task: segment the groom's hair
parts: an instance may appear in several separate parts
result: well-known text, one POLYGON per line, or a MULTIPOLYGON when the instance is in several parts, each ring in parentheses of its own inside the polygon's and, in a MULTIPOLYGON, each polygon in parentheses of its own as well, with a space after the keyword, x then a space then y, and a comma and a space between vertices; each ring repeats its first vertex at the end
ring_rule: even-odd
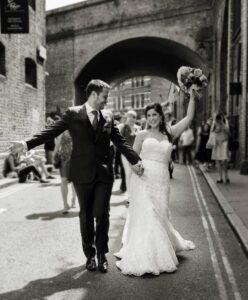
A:
POLYGON ((88 99, 92 92, 95 91, 98 95, 102 92, 103 88, 109 89, 111 88, 110 85, 109 85, 105 82, 101 80, 97 79, 94 79, 90 81, 87 86, 85 90, 87 99, 88 99))

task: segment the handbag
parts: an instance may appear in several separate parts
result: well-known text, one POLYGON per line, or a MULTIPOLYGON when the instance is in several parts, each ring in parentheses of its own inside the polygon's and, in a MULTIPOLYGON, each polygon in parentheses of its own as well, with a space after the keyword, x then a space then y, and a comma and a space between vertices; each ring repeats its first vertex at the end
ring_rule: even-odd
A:
POLYGON ((53 163, 55 168, 58 169, 61 167, 61 157, 59 152, 55 152, 57 153, 54 155, 54 163, 53 163))
POLYGON ((209 138, 206 144, 206 148, 209 149, 211 149, 215 147, 216 145, 216 139, 215 132, 213 131, 211 132, 210 133, 209 138))

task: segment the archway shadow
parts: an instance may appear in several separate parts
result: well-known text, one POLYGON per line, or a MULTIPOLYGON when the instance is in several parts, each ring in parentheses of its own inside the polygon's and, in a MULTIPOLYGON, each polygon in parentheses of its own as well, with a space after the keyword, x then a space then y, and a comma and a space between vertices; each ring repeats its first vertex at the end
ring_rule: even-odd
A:
POLYGON ((60 218, 71 218, 78 217, 79 212, 77 211, 69 211, 68 214, 62 214, 62 211, 60 210, 58 211, 47 212, 41 213, 37 213, 31 214, 26 216, 26 219, 31 220, 41 219, 43 221, 48 221, 60 218))

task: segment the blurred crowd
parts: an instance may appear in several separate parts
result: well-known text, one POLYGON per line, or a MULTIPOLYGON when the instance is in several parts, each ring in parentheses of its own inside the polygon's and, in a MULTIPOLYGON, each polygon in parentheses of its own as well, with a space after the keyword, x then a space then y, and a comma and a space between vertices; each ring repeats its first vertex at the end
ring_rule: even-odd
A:
MULTIPOLYGON (((217 183, 230 183, 228 172, 229 167, 235 165, 235 156, 238 148, 238 144, 232 136, 232 129, 229 124, 228 118, 221 114, 217 114, 204 122, 197 128, 188 128, 183 132, 179 138, 173 141, 173 149, 168 170, 172 179, 176 163, 185 164, 193 164, 197 167, 201 166, 206 171, 213 168, 217 168, 219 176, 217 183)), ((30 180, 37 180, 42 183, 48 183, 50 179, 56 178, 50 174, 47 166, 54 165, 59 171, 61 182, 61 192, 63 203, 63 214, 68 213, 69 209, 76 206, 76 196, 72 183, 71 186, 71 193, 72 195, 71 204, 68 203, 68 197, 70 181, 69 178, 69 164, 72 147, 72 141, 69 132, 66 131, 54 140, 48 142, 44 144, 45 158, 33 150, 25 152, 22 155, 10 153, 5 160, 3 172, 4 177, 13 178, 18 178, 20 183, 24 183, 30 180)), ((121 134, 132 147, 138 132, 146 128, 146 120, 145 116, 138 117, 134 110, 130 110, 116 117, 114 123, 118 128, 121 134)), ((127 193, 128 200, 129 183, 131 174, 131 168, 125 157, 120 153, 113 143, 111 147, 114 172, 116 179, 120 179, 119 193, 127 193)), ((171 112, 164 110, 165 120, 169 128, 175 124, 176 120, 171 112)), ((49 126, 61 118, 59 114, 52 114, 47 117, 46 126, 49 126)))

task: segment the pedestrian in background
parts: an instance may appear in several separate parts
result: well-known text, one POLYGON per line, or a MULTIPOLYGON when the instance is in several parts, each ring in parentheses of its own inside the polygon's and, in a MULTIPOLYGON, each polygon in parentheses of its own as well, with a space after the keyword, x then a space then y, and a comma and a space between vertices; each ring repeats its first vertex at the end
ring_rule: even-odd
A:
MULTIPOLYGON (((137 115, 135 111, 131 110, 126 113, 126 121, 120 132, 121 134, 132 148, 136 135, 140 129, 141 128, 137 125, 136 124, 137 115)), ((122 160, 125 172, 126 181, 127 193, 129 192, 129 187, 130 179, 132 172, 130 165, 126 158, 122 155, 122 160)))
POLYGON ((223 114, 220 113, 215 116, 212 126, 211 131, 215 133, 215 144, 212 150, 212 160, 215 160, 218 169, 219 179, 215 182, 219 183, 223 183, 223 172, 224 174, 225 183, 230 183, 230 180, 228 174, 228 162, 229 156, 228 145, 229 131, 229 127, 227 119, 225 119, 223 114))
MULTIPOLYGON (((171 159, 169 163, 168 168, 170 175, 171 180, 173 177, 174 166, 174 162, 178 161, 178 138, 174 141, 173 142, 173 147, 171 155, 171 159)), ((170 127, 168 128, 171 128, 171 126, 176 124, 176 119, 173 117, 171 112, 165 111, 164 113, 165 121, 166 125, 170 127)))
POLYGON ((55 177, 50 174, 47 170, 46 166, 45 165, 45 158, 36 153, 36 151, 35 150, 31 150, 26 152, 25 157, 24 157, 27 164, 27 165, 31 165, 34 164, 35 166, 40 172, 42 176, 42 177, 46 177, 46 179, 55 179, 55 177))
MULTIPOLYGON (((52 140, 47 141, 44 145, 45 152, 46 164, 53 164, 53 153, 55 146, 55 144, 54 139, 50 139, 52 140)), ((54 124, 54 121, 52 117, 50 115, 46 120, 46 126, 44 127, 48 128, 50 125, 54 124)))
POLYGON ((31 173, 38 178, 38 180, 42 183, 46 183, 50 182, 43 179, 41 174, 34 164, 29 164, 29 165, 25 162, 26 161, 21 159, 21 157, 20 153, 10 153, 6 159, 5 160, 4 164, 3 175, 4 177, 13 178, 19 178, 19 183, 25 183, 27 180, 29 174, 31 173))
POLYGON ((206 171, 208 171, 209 167, 209 166, 211 163, 211 153, 212 153, 211 149, 207 149, 206 146, 207 142, 209 138, 210 132, 210 126, 207 122, 203 122, 203 123, 199 128, 197 133, 196 146, 196 153, 195 158, 198 162, 202 164, 206 171))
MULTIPOLYGON (((115 146, 115 167, 114 165, 115 173, 115 178, 121 178, 120 188, 120 192, 122 193, 126 192, 127 189, 126 184, 126 179, 125 170, 123 165, 122 158, 120 151, 115 146)), ((126 121, 126 114, 123 114, 121 118, 120 122, 117 126, 117 127, 121 133, 121 131, 126 121)))
POLYGON ((186 164, 192 164, 192 148, 194 140, 194 137, 192 129, 188 126, 188 128, 182 133, 180 138, 180 142, 182 146, 183 152, 183 163, 186 164))
POLYGON ((59 169, 61 180, 61 186, 60 184, 62 198, 63 202, 63 209, 62 213, 67 214, 70 208, 75 208, 76 204, 76 195, 73 184, 71 184, 72 196, 71 203, 71 207, 68 203, 68 186, 70 182, 69 176, 70 166, 70 160, 72 149, 72 140, 68 130, 59 135, 56 139, 54 153, 54 157, 58 156, 60 161, 59 169))

